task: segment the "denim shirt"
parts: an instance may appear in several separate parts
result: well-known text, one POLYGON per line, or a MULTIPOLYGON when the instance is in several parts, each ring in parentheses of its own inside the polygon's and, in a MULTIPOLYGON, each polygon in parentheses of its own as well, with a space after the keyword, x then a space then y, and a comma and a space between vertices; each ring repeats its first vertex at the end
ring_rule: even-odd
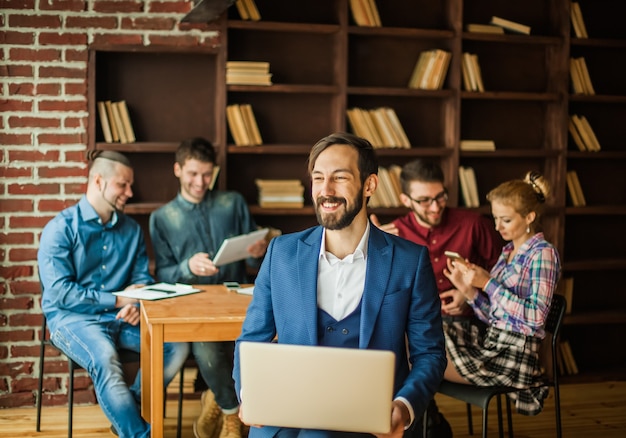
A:
POLYGON ((110 221, 105 225, 84 195, 77 204, 62 211, 45 226, 42 232, 38 254, 39 272, 43 288, 42 307, 52 333, 62 324, 80 321, 97 321, 101 313, 119 311, 115 307, 116 297, 111 293, 123 289, 132 284, 149 284, 154 282, 149 273, 149 265, 143 233, 137 222, 122 213, 114 213, 110 221))
MULTIPOLYGON (((248 282, 245 260, 220 266, 218 274, 211 276, 196 276, 190 270, 188 262, 193 255, 199 252, 207 253, 210 259, 214 257, 222 242, 227 238, 248 233, 257 229, 243 196, 236 192, 228 191, 207 191, 203 200, 199 203, 192 203, 184 199, 180 193, 171 201, 151 214, 149 225, 150 233, 155 255, 157 280, 172 283, 177 282, 191 284, 217 284, 228 281, 248 282)), ((248 258, 247 263, 253 267, 259 267, 261 259, 248 258)))

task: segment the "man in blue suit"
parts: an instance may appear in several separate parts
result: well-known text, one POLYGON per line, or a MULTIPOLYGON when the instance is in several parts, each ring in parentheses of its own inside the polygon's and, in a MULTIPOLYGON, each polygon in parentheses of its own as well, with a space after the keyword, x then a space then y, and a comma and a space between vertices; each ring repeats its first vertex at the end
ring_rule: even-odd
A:
MULTIPOLYGON (((248 310, 241 334, 236 343, 233 377, 238 395, 242 393, 239 362, 239 346, 242 341, 271 342, 276 336, 279 343, 387 350, 393 351, 396 356, 394 395, 390 432, 385 437, 401 437, 406 429, 423 413, 439 386, 446 364, 439 298, 427 248, 383 232, 369 223, 366 207, 367 200, 375 192, 378 182, 378 163, 372 145, 364 139, 345 133, 337 133, 324 138, 315 144, 310 153, 308 167, 312 180, 312 197, 319 226, 300 232, 277 237, 271 241, 255 283, 254 296, 248 310)), ((250 438, 312 436, 347 436, 343 433, 281 428, 265 426, 250 428, 250 438)))

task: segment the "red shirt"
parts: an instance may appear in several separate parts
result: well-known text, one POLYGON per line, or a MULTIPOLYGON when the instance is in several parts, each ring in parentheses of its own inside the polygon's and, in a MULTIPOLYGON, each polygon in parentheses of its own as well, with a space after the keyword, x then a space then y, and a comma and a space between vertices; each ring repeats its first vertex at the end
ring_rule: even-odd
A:
MULTIPOLYGON (((453 288, 452 284, 443 273, 447 258, 444 254, 446 250, 455 251, 465 258, 489 271, 496 262, 501 252, 504 242, 499 234, 495 230, 494 224, 484 216, 473 211, 449 207, 444 210, 440 224, 435 227, 429 228, 424 227, 418 223, 413 212, 409 212, 408 214, 393 221, 399 231, 400 236, 415 243, 423 245, 428 248, 439 292, 443 292, 453 288)), ((470 308, 468 314, 472 313, 470 308)))

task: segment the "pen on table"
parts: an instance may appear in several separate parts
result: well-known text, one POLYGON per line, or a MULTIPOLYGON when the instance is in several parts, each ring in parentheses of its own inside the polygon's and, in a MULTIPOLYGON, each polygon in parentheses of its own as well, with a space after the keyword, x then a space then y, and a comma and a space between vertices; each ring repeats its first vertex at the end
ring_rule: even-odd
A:
POLYGON ((146 291, 153 291, 165 293, 170 294, 175 294, 176 292, 177 291, 173 291, 164 289, 154 288, 149 287, 144 289, 146 291))

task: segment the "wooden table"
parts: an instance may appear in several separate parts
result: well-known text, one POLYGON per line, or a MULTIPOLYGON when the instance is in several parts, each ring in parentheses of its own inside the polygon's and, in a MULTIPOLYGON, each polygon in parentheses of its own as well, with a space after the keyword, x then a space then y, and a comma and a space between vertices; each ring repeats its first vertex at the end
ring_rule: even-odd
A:
POLYGON ((239 336, 248 306, 252 297, 227 290, 223 285, 202 285, 197 287, 204 290, 199 293, 156 301, 141 301, 141 320, 140 324, 141 338, 141 408, 143 418, 151 424, 151 437, 163 438, 164 395, 163 378, 163 343, 168 342, 226 341, 233 341, 239 336))

